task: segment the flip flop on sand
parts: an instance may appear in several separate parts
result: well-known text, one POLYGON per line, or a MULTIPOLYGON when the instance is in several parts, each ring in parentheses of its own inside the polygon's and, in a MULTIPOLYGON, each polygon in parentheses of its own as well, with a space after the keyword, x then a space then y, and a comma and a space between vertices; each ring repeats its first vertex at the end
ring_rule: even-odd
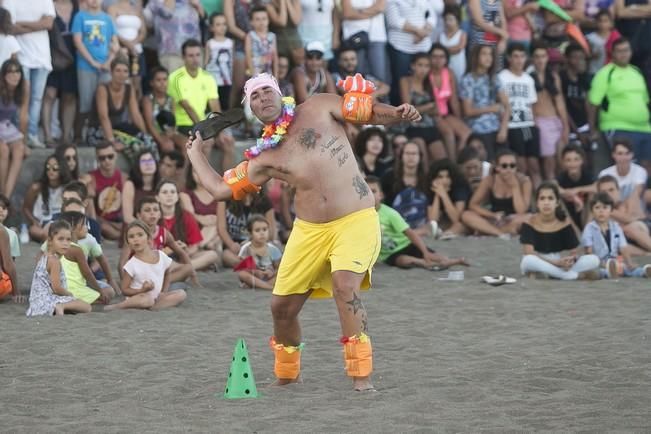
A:
POLYGON ((238 124, 243 121, 245 117, 244 112, 241 108, 233 108, 222 113, 216 112, 209 113, 205 120, 196 123, 192 129, 192 133, 194 136, 198 130, 204 140, 212 138, 219 134, 221 131, 227 128, 238 124))
POLYGON ((448 269, 449 267, 445 265, 436 264, 438 265, 433 265, 433 266, 429 268, 429 270, 434 271, 443 271, 448 269))
POLYGON ((481 281, 488 284, 492 286, 500 286, 506 284, 512 284, 517 282, 516 278, 512 278, 504 275, 492 276, 482 276, 481 281))

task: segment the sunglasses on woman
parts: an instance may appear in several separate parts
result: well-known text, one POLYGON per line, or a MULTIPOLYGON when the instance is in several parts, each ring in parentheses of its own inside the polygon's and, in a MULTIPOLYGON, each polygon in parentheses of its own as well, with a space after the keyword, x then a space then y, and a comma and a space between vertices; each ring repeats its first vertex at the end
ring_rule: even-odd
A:
POLYGON ((500 166, 503 169, 514 169, 517 167, 515 163, 501 163, 500 166))

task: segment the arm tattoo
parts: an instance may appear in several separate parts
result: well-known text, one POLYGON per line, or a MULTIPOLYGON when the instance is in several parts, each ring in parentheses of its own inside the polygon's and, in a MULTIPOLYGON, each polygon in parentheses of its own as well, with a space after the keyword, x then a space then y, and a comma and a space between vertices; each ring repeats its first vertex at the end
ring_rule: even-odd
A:
POLYGON ((358 175, 356 175, 353 179, 353 183, 352 183, 355 190, 358 195, 360 200, 369 194, 369 188, 365 181, 358 175))
POLYGON ((316 148, 317 140, 321 138, 321 134, 317 133, 312 127, 307 129, 302 129, 299 138, 299 143, 303 145, 307 149, 311 149, 309 150, 316 148))

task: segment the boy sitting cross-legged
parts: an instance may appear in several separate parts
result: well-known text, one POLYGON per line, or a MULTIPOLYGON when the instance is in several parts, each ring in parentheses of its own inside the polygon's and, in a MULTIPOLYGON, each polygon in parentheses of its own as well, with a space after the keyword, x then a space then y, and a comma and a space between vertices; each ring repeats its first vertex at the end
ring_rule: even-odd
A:
POLYGON ((621 226, 610 216, 614 206, 612 198, 606 192, 600 192, 595 195, 590 203, 593 220, 586 225, 582 235, 582 244, 588 254, 594 254, 599 257, 601 264, 600 273, 602 278, 633 277, 651 277, 651 264, 638 267, 634 264, 631 258, 631 251, 621 226))
POLYGON ((427 269, 440 269, 455 265, 469 265, 464 258, 449 258, 436 253, 427 247, 422 239, 400 215, 397 211, 382 203, 384 197, 379 179, 369 175, 366 180, 375 198, 375 206, 379 216, 382 236, 381 249, 378 259, 392 266, 403 268, 421 267, 427 269))

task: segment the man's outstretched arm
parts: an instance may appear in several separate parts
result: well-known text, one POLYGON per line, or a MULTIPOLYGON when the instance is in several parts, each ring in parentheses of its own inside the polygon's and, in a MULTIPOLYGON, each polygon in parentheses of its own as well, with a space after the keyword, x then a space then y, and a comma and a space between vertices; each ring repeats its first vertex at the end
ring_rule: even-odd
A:
POLYGON ((367 124, 380 125, 388 125, 405 121, 408 122, 419 122, 422 118, 420 114, 412 104, 402 104, 397 107, 375 101, 373 105, 373 114, 371 120, 363 123, 367 124))
POLYGON ((403 104, 397 107, 381 103, 374 101, 372 107, 372 114, 370 120, 364 121, 354 122, 344 118, 342 111, 343 97, 332 94, 318 94, 310 98, 315 98, 319 100, 318 104, 322 107, 328 107, 332 115, 338 120, 359 124, 388 125, 405 121, 408 122, 419 122, 422 118, 420 114, 412 104, 403 104))

